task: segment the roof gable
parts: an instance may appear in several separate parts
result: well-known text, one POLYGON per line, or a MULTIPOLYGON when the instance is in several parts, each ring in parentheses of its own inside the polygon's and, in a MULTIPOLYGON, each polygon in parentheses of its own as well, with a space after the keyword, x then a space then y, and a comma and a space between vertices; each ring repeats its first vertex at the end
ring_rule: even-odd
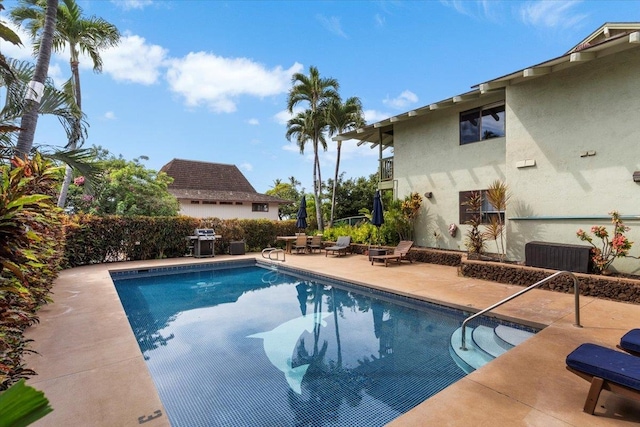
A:
POLYGON ((169 189, 192 190, 224 191, 256 193, 256 191, 246 178, 235 165, 176 159, 174 159, 162 167, 160 171, 165 173, 174 179, 173 183, 169 185, 169 189))

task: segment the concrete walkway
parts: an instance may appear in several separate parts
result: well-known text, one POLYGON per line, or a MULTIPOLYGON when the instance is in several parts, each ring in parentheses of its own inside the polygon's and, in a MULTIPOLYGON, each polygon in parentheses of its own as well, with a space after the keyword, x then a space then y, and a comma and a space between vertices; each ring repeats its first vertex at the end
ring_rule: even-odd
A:
MULTIPOLYGON (((532 338, 454 384, 389 424, 393 426, 622 426, 640 423, 640 404, 603 391, 594 416, 581 412, 590 384, 565 369, 565 356, 581 343, 591 342, 614 348, 625 331, 640 326, 640 306, 585 297, 580 298, 582 329, 574 326, 574 296, 543 290, 534 290, 495 310, 496 315, 528 325, 545 328, 532 338)), ((109 275, 109 270, 196 263, 245 258, 261 258, 257 254, 199 259, 185 258, 85 266, 63 271, 53 289, 53 303, 40 310, 40 323, 27 331, 26 337, 34 340, 32 348, 39 353, 26 357, 26 365, 39 373, 28 382, 47 395, 55 411, 33 425, 40 426, 169 426, 168 420, 109 275)), ((325 257, 324 254, 287 255, 286 265, 356 282, 365 285, 472 311, 480 310, 522 289, 521 287, 459 277, 456 268, 422 263, 372 266, 364 256, 325 257)))

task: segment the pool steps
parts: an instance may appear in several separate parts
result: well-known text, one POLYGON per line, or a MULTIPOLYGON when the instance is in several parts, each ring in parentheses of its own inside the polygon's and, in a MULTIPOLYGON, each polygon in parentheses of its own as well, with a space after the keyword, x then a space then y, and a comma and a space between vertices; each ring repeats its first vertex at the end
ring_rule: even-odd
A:
POLYGON ((452 357, 463 371, 468 374, 479 368, 534 335, 533 333, 503 325, 499 325, 495 328, 491 328, 486 326, 479 326, 475 328, 466 328, 466 333, 467 351, 461 350, 461 328, 459 328, 452 334, 450 342, 449 350, 452 357))

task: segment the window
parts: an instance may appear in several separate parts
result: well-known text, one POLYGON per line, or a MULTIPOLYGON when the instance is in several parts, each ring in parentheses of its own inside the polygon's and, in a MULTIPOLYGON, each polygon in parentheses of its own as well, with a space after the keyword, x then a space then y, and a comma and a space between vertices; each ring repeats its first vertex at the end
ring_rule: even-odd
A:
POLYGON ((493 138, 505 136, 505 105, 503 101, 499 103, 490 105, 466 111, 460 113, 460 145, 476 142, 493 138))
POLYGON ((471 220, 476 216, 480 215, 481 224, 489 224, 492 218, 499 214, 503 223, 505 218, 504 219, 505 211, 499 211, 491 204, 486 196, 487 190, 475 190, 481 194, 482 201, 480 210, 474 210, 469 206, 465 204, 467 202, 474 191, 465 191, 459 193, 459 202, 460 210, 459 223, 464 224, 471 220))
POLYGON ((252 211, 255 212, 267 212, 269 211, 269 207, 268 204, 264 203, 253 203, 252 206, 252 211))
POLYGON ((196 201, 192 200, 191 199, 190 204, 200 204, 200 201, 194 200, 196 201))
POLYGON ((214 205, 218 203, 215 201, 203 201, 202 204, 205 204, 214 205))
POLYGON ((235 205, 243 205, 243 202, 235 202, 235 205))
POLYGON ((222 201, 221 200, 220 205, 231 205, 234 203, 230 202, 222 201))

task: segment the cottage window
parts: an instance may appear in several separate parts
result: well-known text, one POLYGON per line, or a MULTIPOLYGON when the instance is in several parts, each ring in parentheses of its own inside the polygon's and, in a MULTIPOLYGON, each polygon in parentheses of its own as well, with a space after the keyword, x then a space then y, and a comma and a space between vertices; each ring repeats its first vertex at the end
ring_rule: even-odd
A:
POLYGON ((220 205, 231 205, 234 203, 230 202, 222 201, 221 200, 220 205))
POLYGON ((252 211, 255 212, 267 212, 269 211, 269 207, 268 204, 264 203, 253 203, 252 206, 252 211))
POLYGON ((215 201, 203 201, 202 204, 205 204, 214 205, 218 203, 215 201))
POLYGON ((491 218, 500 215, 500 216, 504 224, 505 212, 503 211, 498 211, 489 201, 486 195, 488 190, 475 190, 481 193, 482 201, 482 205, 479 211, 475 210, 465 204, 473 192, 474 191, 467 191, 459 192, 459 204, 460 208, 459 223, 464 224, 470 221, 475 217, 480 216, 480 224, 487 224, 491 222, 491 218))
POLYGON ((191 199, 190 204, 200 204, 200 201, 196 200, 192 200, 191 199))
POLYGON ((505 136, 505 106, 504 101, 479 108, 465 111, 460 113, 460 145, 476 142, 493 138, 505 136))

